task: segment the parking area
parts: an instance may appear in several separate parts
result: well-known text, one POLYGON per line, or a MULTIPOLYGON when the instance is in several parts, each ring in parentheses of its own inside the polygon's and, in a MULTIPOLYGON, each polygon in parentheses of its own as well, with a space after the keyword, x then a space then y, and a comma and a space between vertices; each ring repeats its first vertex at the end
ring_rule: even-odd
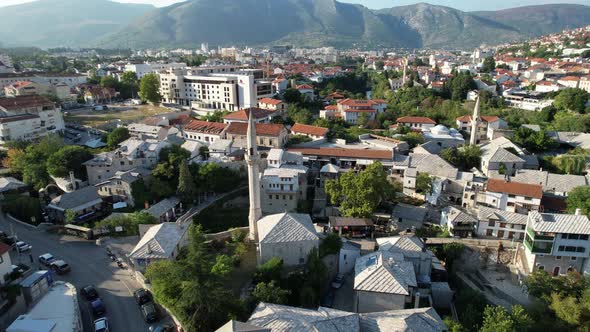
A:
POLYGON ((345 275, 343 285, 338 289, 334 289, 335 294, 334 299, 333 308, 336 309, 345 311, 349 312, 353 312, 353 303, 352 299, 354 298, 354 293, 353 289, 354 283, 354 274, 345 275))
MULTIPOLYGON (((104 303, 106 310, 106 316, 110 322, 112 331, 148 331, 148 324, 144 321, 139 308, 133 296, 133 292, 140 287, 133 277, 130 268, 121 269, 109 258, 105 249, 96 245, 93 241, 84 240, 70 236, 47 233, 25 225, 10 220, 0 213, 0 230, 17 236, 19 240, 24 241, 32 246, 31 251, 20 253, 14 251, 10 254, 14 264, 21 262, 35 269, 47 269, 38 260, 38 256, 46 253, 50 253, 57 258, 63 260, 71 266, 71 272, 61 275, 56 275, 56 279, 71 283, 78 289, 87 285, 94 285, 104 303), (29 262, 33 256, 33 263, 29 262)), ((92 314, 88 302, 81 297, 79 297, 84 327, 84 331, 94 331, 92 314)))

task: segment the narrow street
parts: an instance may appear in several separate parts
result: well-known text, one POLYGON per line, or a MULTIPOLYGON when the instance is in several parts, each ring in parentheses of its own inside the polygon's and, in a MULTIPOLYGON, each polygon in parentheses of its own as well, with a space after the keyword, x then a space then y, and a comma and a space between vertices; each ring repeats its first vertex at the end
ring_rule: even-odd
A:
MULTIPOLYGON (((109 259, 104 248, 98 246, 93 242, 65 235, 52 234, 15 222, 1 214, 0 216, 0 230, 18 235, 18 239, 32 245, 33 269, 41 269, 36 257, 45 253, 51 253, 57 258, 65 260, 71 267, 71 272, 62 276, 56 276, 56 279, 70 282, 78 288, 91 284, 95 286, 104 302, 106 309, 106 316, 111 324, 111 331, 120 331, 139 332, 148 330, 148 325, 144 321, 139 308, 131 293, 140 287, 132 277, 130 269, 121 269, 109 259)), ((87 302, 79 296, 85 331, 94 331, 92 318, 87 302)), ((13 264, 20 262, 31 266, 29 253, 20 254, 11 252, 13 264)))

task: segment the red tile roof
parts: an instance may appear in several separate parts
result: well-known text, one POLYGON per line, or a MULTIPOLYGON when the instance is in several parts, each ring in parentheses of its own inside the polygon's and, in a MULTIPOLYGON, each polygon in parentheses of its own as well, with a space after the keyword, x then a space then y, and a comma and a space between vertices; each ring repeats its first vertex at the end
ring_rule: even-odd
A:
POLYGON ((376 111, 376 110, 368 108, 369 109, 348 109, 344 110, 344 112, 351 113, 375 113, 376 111))
POLYGON ((385 101, 380 99, 376 100, 364 100, 352 99, 348 98, 346 99, 340 100, 336 103, 352 107, 370 107, 378 104, 382 104, 386 102, 385 101))
POLYGON ((227 124, 216 122, 210 122, 192 119, 183 129, 186 131, 190 131, 195 132, 212 134, 217 135, 221 134, 225 128, 226 128, 227 124))
POLYGON ((29 81, 19 81, 12 84, 12 87, 17 88, 21 88, 29 85, 33 83, 29 81))
MULTIPOLYGON (((278 137, 284 129, 286 130, 282 124, 256 124, 256 132, 257 136, 267 136, 278 137)), ((248 123, 240 122, 231 122, 228 126, 225 133, 232 135, 239 135, 243 136, 247 135, 247 131, 248 123)))
POLYGON ((324 109, 327 110, 337 110, 337 105, 327 105, 329 106, 325 106, 324 109))
POLYGON ((487 185, 487 190, 493 192, 499 192, 541 199, 543 194, 542 187, 541 185, 515 182, 511 181, 507 181, 499 179, 489 179, 487 185))
POLYGON ((0 123, 5 123, 21 121, 38 118, 40 117, 38 115, 30 114, 22 114, 24 115, 20 115, 5 117, 0 117, 0 123))
POLYGON ((0 256, 9 251, 13 248, 12 247, 4 243, 0 243, 0 256))
POLYGON ((258 102, 262 104, 278 105, 284 101, 276 99, 270 98, 263 98, 258 101, 258 102))
POLYGON ((397 123, 417 123, 430 124, 434 124, 435 126, 436 122, 435 121, 427 117, 409 116, 403 116, 405 117, 401 117, 396 120, 397 123))
POLYGON ((291 127, 291 132, 296 133, 294 134, 300 133, 315 136, 325 136, 329 130, 330 129, 326 128, 315 126, 296 123, 291 127))
POLYGON ((297 91, 298 90, 302 90, 304 89, 309 90, 313 90, 313 86, 312 86, 308 84, 304 84, 296 86, 297 91))
POLYGON ((37 95, 32 95, 30 96, 21 96, 6 98, 0 98, 0 107, 1 107, 7 110, 17 110, 25 108, 36 107, 52 107, 56 105, 46 97, 37 95))
POLYGON ((268 110, 259 108, 253 108, 255 107, 252 108, 244 109, 225 115, 224 118, 226 120, 237 120, 248 121, 250 112, 252 112, 254 119, 259 119, 267 117, 274 112, 268 110))
POLYGON ((334 148, 292 148, 287 151, 294 152, 300 152, 304 155, 324 156, 331 157, 359 158, 366 159, 393 160, 393 155, 391 151, 382 150, 358 149, 334 148))

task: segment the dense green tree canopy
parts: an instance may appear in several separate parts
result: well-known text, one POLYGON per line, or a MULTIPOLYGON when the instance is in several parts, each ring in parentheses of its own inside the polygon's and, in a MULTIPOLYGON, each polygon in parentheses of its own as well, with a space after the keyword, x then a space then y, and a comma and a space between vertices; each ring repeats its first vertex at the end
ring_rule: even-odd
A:
POLYGON ((381 202, 391 198, 394 193, 392 184, 388 181, 386 172, 381 164, 377 162, 370 165, 364 170, 357 173, 353 171, 346 172, 338 180, 330 180, 326 182, 326 192, 330 197, 332 204, 339 205, 342 216, 357 217, 370 217, 381 202))
POLYGON ((569 213, 574 213, 578 208, 581 209, 582 213, 590 217, 590 186, 581 186, 575 188, 568 194, 567 201, 567 207, 569 213))
POLYGON ((151 74, 147 74, 140 80, 139 95, 142 100, 155 104, 160 102, 162 98, 160 94, 159 89, 160 84, 158 75, 154 73, 149 73, 151 74))
POLYGON ((586 106, 585 106, 588 101, 589 97, 589 93, 581 89, 575 88, 570 88, 560 91, 555 98, 554 104, 558 109, 571 111, 576 112, 581 114, 585 112, 586 106))
POLYGON ((87 176, 86 169, 83 163, 93 158, 93 155, 85 148, 80 146, 71 145, 63 147, 55 153, 50 156, 47 161, 47 170, 50 175, 57 177, 67 177, 70 171, 73 171, 76 177, 82 179, 86 179, 87 176))
POLYGON ((117 147, 120 143, 130 138, 129 130, 125 127, 118 127, 108 134, 107 138, 107 142, 106 142, 109 148, 113 149, 117 147))

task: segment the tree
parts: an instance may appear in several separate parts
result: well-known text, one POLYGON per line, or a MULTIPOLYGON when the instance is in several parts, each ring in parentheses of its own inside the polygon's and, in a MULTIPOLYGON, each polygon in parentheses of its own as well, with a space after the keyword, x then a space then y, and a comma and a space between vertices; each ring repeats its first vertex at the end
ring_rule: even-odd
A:
POLYGON ((258 282, 263 282, 278 281, 281 279, 281 275, 283 267, 283 260, 277 257, 273 257, 257 267, 256 271, 254 275, 253 279, 258 282))
POLYGON ((357 124, 364 127, 367 123, 369 121, 369 117, 367 113, 363 112, 358 116, 357 120, 357 124))
POLYGON ((66 210, 65 211, 65 221, 68 225, 69 224, 75 221, 76 217, 77 217, 77 213, 72 210, 68 209, 66 210))
POLYGON ((283 96, 283 98, 287 104, 299 104, 301 103, 303 98, 302 97, 301 93, 296 89, 292 88, 289 88, 284 91, 283 96))
POLYGON ((536 131, 526 127, 520 127, 515 130, 512 140, 514 143, 523 147, 530 151, 535 152, 543 152, 551 149, 556 147, 557 143, 553 139, 548 136, 544 130, 536 131))
POLYGON ((342 246, 342 241, 339 235, 335 233, 329 233, 324 239, 321 243, 319 247, 319 253, 320 257, 324 257, 331 254, 338 254, 342 246))
POLYGON ((494 59, 493 56, 488 56, 490 57, 485 58, 481 70, 482 73, 489 73, 493 71, 496 67, 496 64, 494 59))
POLYGON ((376 162, 370 165, 364 170, 357 173, 353 171, 346 172, 338 179, 327 181, 325 186, 326 194, 329 195, 331 203, 335 205, 340 205, 340 211, 343 216, 352 217, 370 217, 380 203, 392 197, 394 193, 392 184, 388 181, 386 173, 381 163, 376 162))
POLYGON ((432 192, 432 186, 433 178, 428 175, 430 174, 426 173, 419 173, 416 178, 416 192, 422 193, 426 195, 427 194, 431 194, 432 192))
POLYGON ((138 82, 137 75, 133 72, 129 71, 125 71, 121 76, 120 83, 120 88, 123 98, 134 98, 135 94, 138 89, 138 82))
POLYGON ((575 326, 581 324, 583 320, 583 316, 585 313, 584 307, 580 305, 578 299, 574 296, 563 296, 563 297, 556 293, 551 293, 551 299, 550 308, 554 311, 556 316, 560 319, 571 325, 575 326))
POLYGON ((448 148, 442 150, 440 155, 444 160, 457 167, 463 170, 469 170, 480 165, 481 159, 481 151, 479 146, 473 145, 469 145, 461 148, 452 147, 448 148))
POLYGON ((585 112, 586 104, 588 101, 590 94, 584 90, 577 88, 566 88, 568 89, 561 90, 555 98, 554 103, 555 107, 561 110, 566 110, 576 112, 581 114, 585 112))
POLYGON ((567 199, 567 208, 569 213, 575 213, 576 209, 581 209, 582 214, 590 216, 590 186, 581 186, 575 188, 569 192, 567 199))
POLYGON ((533 321, 519 304, 512 307, 512 312, 508 312, 503 306, 487 306, 484 311, 484 316, 483 325, 479 332, 516 332, 525 331, 532 326, 533 321))
POLYGON ((188 163, 185 158, 181 163, 179 169, 179 181, 177 191, 178 196, 183 202, 188 203, 193 202, 196 196, 196 189, 194 181, 191 173, 189 169, 188 163))
POLYGON ((545 298, 551 294, 554 290, 554 280, 546 271, 542 270, 537 270, 525 277, 524 283, 526 286, 529 294, 538 298, 545 298))
POLYGON ((477 88, 477 86, 475 82, 469 73, 460 72, 455 74, 452 78, 445 82, 443 89, 443 93, 448 97, 452 99, 457 101, 464 100, 466 97, 468 92, 477 88))
POLYGON ((107 142, 108 147, 112 149, 117 147, 120 143, 130 138, 129 130, 125 127, 118 127, 108 134, 107 138, 107 142))
POLYGON ((50 156, 47 161, 47 170, 50 175, 57 177, 67 177, 72 170, 77 178, 85 179, 87 175, 85 167, 83 163, 93 158, 93 155, 85 148, 80 146, 70 145, 62 148, 58 151, 50 156))
POLYGON ((142 100, 155 104, 160 102, 162 98, 160 94, 159 89, 160 84, 158 75, 154 73, 149 73, 144 76, 140 81, 139 95, 142 100))
POLYGON ((101 78, 100 85, 101 87, 110 88, 117 90, 118 90, 119 86, 119 82, 115 77, 111 76, 106 76, 101 78))
POLYGON ((587 156, 583 155, 571 155, 567 154, 555 157, 551 160, 551 164, 556 167, 559 172, 567 174, 581 175, 585 172, 587 156))
POLYGON ((400 137, 397 137, 399 140, 407 142, 410 148, 411 149, 425 142, 424 136, 422 134, 414 132, 409 132, 409 133, 400 137))
POLYGON ((307 276, 306 285, 313 291, 312 295, 314 300, 311 301, 316 303, 319 302, 320 297, 323 292, 323 287, 327 280, 328 275, 328 271, 326 266, 324 262, 320 257, 318 249, 314 247, 309 253, 307 257, 306 268, 307 276))
POLYGON ((252 295, 256 301, 261 302, 271 303, 278 304, 287 304, 288 298, 291 292, 289 290, 285 290, 279 287, 276 281, 271 281, 267 283, 263 282, 258 283, 252 293, 252 295))
POLYGON ((233 270, 234 262, 232 258, 226 255, 219 255, 216 257, 215 264, 212 266, 211 271, 212 273, 220 277, 224 277, 229 275, 233 270))

